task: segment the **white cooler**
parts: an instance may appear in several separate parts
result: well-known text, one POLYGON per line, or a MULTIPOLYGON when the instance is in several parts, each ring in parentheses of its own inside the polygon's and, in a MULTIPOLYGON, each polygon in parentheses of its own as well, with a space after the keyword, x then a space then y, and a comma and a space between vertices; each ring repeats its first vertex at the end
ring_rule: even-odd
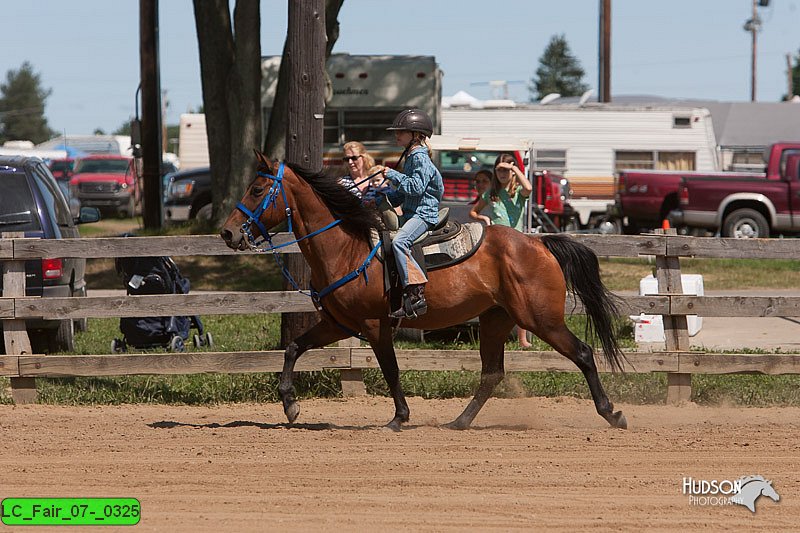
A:
MULTIPOLYGON (((665 342, 665 337, 663 325, 663 319, 661 315, 650 315, 643 314, 630 316, 635 326, 635 339, 636 343, 665 342)), ((681 274, 682 293, 691 295, 704 296, 704 291, 702 275, 692 274, 681 274)), ((652 274, 640 279, 640 295, 658 295, 658 281, 652 274)), ((687 315, 687 326, 689 336, 695 336, 702 328, 702 318, 695 315, 687 315)))

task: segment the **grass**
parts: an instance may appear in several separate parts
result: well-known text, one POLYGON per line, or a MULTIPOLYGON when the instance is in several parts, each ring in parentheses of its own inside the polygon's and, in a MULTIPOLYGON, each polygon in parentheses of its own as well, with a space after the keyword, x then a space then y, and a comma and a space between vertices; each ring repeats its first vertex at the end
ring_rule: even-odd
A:
MULTIPOLYGON (((255 374, 223 374, 37 379, 41 403, 80 405, 133 403, 212 404, 234 402, 277 402, 277 375, 270 373, 255 374)), ((760 406, 800 405, 800 376, 719 375, 695 375, 693 379, 693 401, 702 404, 726 404, 760 406)), ((193 290, 233 290, 266 291, 279 290, 283 282, 271 257, 246 255, 239 257, 181 257, 176 259, 184 275, 191 278, 193 290)), ((712 290, 800 287, 800 271, 794 261, 777 260, 682 259, 682 272, 703 274, 705 288, 712 290)), ((278 350, 280 339, 280 320, 278 315, 203 316, 203 322, 215 339, 214 351, 278 350)), ((557 373, 523 372, 510 374, 494 393, 500 397, 535 396, 567 396, 587 399, 591 397, 581 373, 557 373)), ((435 398, 469 397, 480 381, 478 372, 435 372, 407 371, 401 373, 402 386, 408 395, 435 398)), ((666 398, 666 375, 662 373, 646 374, 603 374, 601 378, 610 397, 615 401, 633 403, 663 403, 666 398)), ((637 291, 640 278, 653 272, 654 263, 644 259, 600 258, 601 274, 607 286, 614 291, 637 291)), ((89 331, 77 334, 75 354, 109 354, 111 339, 120 336, 117 319, 90 319, 89 331)), ((341 396, 338 370, 298 373, 295 381, 298 398, 341 396)), ((415 348, 479 349, 475 329, 462 328, 445 333, 428 333, 424 344, 398 340, 395 344, 398 349, 415 348)), ((122 289, 111 259, 96 259, 87 261, 87 280, 90 288, 122 289)), ((115 219, 81 227, 82 235, 109 236, 132 230, 143 235, 135 219, 115 219)), ((364 380, 369 394, 389 395, 388 389, 379 370, 364 370, 364 380)), ((635 348, 631 326, 619 323, 619 339, 625 349, 635 348)), ((208 227, 190 225, 171 229, 160 234, 211 233, 208 227)), ((585 326, 583 317, 568 317, 568 326, 580 336, 585 326)), ((0 403, 10 403, 7 379, 1 378, 0 385, 7 392, 0 395, 0 403)), ((538 339, 533 339, 533 350, 550 350, 548 346, 538 339)), ((520 349, 516 340, 508 340, 507 349, 520 349)))

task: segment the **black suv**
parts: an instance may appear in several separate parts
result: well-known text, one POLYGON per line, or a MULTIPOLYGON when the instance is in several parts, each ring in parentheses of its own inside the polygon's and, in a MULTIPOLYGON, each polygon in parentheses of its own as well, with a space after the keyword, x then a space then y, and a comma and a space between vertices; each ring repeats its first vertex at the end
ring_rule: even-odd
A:
POLYGON ((165 220, 172 222, 183 222, 195 218, 210 219, 212 204, 210 168, 204 167, 179 172, 169 175, 169 180, 165 187, 166 196, 164 205, 165 213, 165 220))
MULTIPOLYGON (((0 232, 24 232, 25 237, 51 239, 74 238, 80 237, 76 223, 97 222, 101 218, 97 208, 82 207, 78 217, 72 217, 69 205, 51 172, 41 159, 34 157, 10 156, 0 156, 0 232)), ((86 296, 86 285, 84 277, 86 259, 66 258, 45 258, 47 259, 26 261, 26 296, 61 297, 86 296)), ((85 329, 85 320, 53 320, 32 319, 25 321, 34 351, 70 351, 74 349, 74 328, 85 329)), ((2 289, 2 278, 0 278, 0 292, 2 289)))

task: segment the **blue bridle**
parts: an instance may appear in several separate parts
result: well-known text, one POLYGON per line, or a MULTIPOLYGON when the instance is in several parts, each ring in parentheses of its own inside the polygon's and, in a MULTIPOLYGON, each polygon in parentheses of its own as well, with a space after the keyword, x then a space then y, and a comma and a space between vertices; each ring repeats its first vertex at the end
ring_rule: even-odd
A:
MULTIPOLYGON (((284 276, 297 291, 310 297, 315 305, 319 310, 324 311, 321 302, 322 298, 341 286, 364 274, 365 283, 369 283, 366 271, 370 263, 374 258, 381 244, 381 240, 373 247, 365 260, 359 267, 318 292, 311 287, 309 292, 304 292, 295 281, 275 250, 294 244, 323 232, 339 224, 341 220, 337 219, 323 227, 295 240, 277 245, 273 244, 272 239, 277 233, 270 234, 260 220, 265 211, 270 208, 276 208, 278 195, 283 199, 288 222, 288 232, 293 233, 292 211, 288 204, 283 183, 284 163, 280 163, 277 174, 273 175, 258 171, 258 176, 270 179, 274 181, 268 192, 258 206, 252 211, 240 201, 235 207, 249 218, 242 224, 241 230, 250 249, 260 252, 273 252, 273 256, 281 269, 284 276), (254 223, 262 235, 262 241, 257 241, 252 232, 251 228, 254 223), (261 247, 265 242, 269 245, 267 249, 261 247)), ((349 329, 335 321, 338 326, 353 336, 366 340, 360 334, 349 329)))

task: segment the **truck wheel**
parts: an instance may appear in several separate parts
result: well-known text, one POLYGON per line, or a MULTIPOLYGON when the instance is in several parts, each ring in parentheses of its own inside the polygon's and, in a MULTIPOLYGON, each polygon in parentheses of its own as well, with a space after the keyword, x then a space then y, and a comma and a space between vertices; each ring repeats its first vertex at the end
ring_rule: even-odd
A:
POLYGON ((48 344, 49 352, 52 353, 62 351, 71 352, 75 350, 74 337, 74 325, 71 319, 61 321, 59 326, 57 329, 48 331, 48 344))
POLYGON ((729 214, 725 219, 723 224, 722 233, 722 237, 742 238, 766 238, 770 236, 770 232, 768 223, 764 216, 759 212, 752 209, 745 208, 736 210, 729 214))
POLYGON ((195 217, 199 220, 211 220, 212 212, 212 204, 208 203, 203 206, 197 210, 195 217))

